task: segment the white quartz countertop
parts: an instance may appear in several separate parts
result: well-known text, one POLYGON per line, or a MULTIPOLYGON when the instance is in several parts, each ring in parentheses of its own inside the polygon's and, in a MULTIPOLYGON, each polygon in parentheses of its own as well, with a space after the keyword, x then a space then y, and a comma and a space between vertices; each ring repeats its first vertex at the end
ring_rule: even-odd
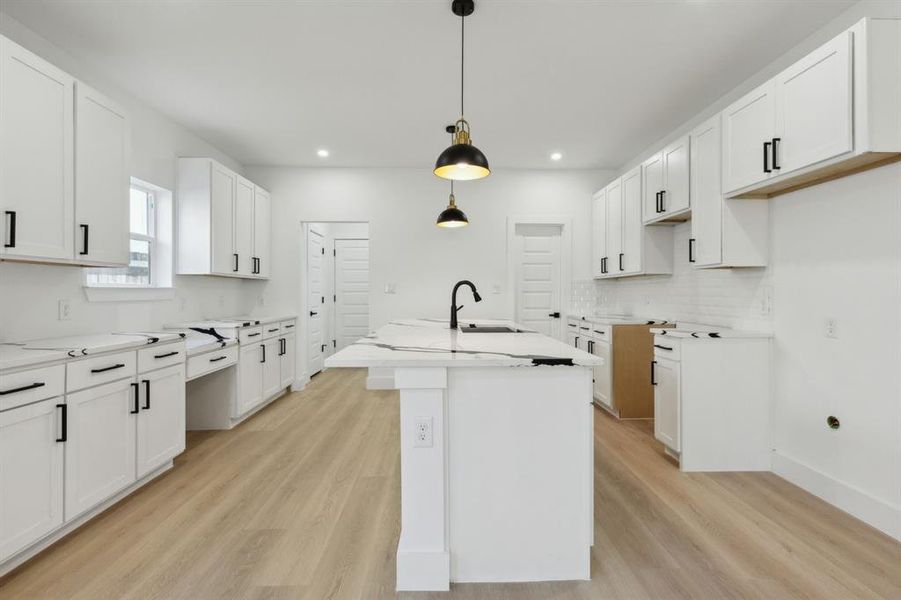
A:
POLYGON ((237 345, 238 341, 236 338, 230 338, 220 341, 216 340, 211 337, 196 337, 188 336, 186 339, 186 352, 188 356, 195 356, 210 351, 231 346, 237 345))
POLYGON ((736 339, 773 338, 772 333, 760 331, 749 331, 737 330, 726 328, 711 328, 707 329, 681 328, 677 327, 675 328, 651 328, 650 333, 657 335, 664 335, 671 338, 706 339, 736 339))
POLYGON ((618 315, 586 315, 575 313, 570 313, 566 315, 570 319, 575 319, 593 324, 606 325, 634 325, 638 324, 647 325, 661 325, 668 324, 668 321, 661 319, 654 319, 640 316, 618 315))
MULTIPOLYGON (((437 319, 411 319, 392 321, 371 335, 361 339, 326 359, 325 367, 467 367, 567 365, 594 366, 603 364, 603 359, 536 332, 528 331, 520 333, 468 333, 448 329, 448 322, 437 319)), ((500 320, 463 320, 460 328, 472 323, 483 325, 502 325, 524 329, 512 322, 500 320)))
POLYGON ((4 370, 48 363, 67 359, 141 347, 152 344, 166 344, 182 339, 182 335, 176 332, 142 332, 138 333, 114 333, 79 335, 32 340, 11 344, 0 345, 0 370, 4 370))
POLYGON ((297 315, 291 314, 289 315, 261 316, 236 316, 179 323, 168 324, 164 326, 167 329, 178 329, 201 328, 205 329, 218 328, 226 329, 247 327, 272 323, 283 321, 295 320, 297 315))
POLYGON ((0 370, 12 369, 40 364, 47 364, 67 360, 70 358, 65 351, 49 350, 40 350, 26 349, 20 345, 10 344, 0 344, 0 370))

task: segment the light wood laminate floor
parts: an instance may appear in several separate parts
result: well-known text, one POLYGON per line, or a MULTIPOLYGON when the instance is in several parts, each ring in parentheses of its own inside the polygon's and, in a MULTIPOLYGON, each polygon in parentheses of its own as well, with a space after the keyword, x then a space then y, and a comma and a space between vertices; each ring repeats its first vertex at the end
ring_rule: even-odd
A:
POLYGON ((500 599, 701 598, 901 598, 901 544, 771 474, 681 474, 653 441, 650 422, 619 422, 595 410, 596 528, 591 581, 524 584, 459 584, 446 594, 394 593, 395 552, 399 529, 399 465, 397 392, 364 390, 364 370, 334 370, 318 375, 304 391, 281 399, 232 431, 189 433, 188 448, 173 469, 1 580, 0 598, 115 599, 381 599, 500 599))

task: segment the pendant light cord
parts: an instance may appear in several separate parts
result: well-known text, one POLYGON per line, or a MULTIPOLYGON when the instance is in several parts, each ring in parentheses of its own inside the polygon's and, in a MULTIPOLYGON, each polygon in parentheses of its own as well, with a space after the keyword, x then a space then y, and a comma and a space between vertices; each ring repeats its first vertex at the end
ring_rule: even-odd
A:
POLYGON ((465 10, 461 12, 461 117, 464 117, 464 80, 465 48, 465 10))

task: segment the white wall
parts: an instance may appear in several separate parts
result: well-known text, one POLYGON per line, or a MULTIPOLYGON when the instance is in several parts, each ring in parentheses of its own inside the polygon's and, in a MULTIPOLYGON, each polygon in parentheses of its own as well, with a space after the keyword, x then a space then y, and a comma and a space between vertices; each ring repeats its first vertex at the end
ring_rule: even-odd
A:
MULTIPOLYGON (((176 297, 170 300, 141 302, 87 302, 82 286, 82 269, 75 267, 5 263, 0 263, 0 342, 90 332, 157 329, 166 322, 250 312, 262 283, 206 277, 175 277, 176 297), (57 321, 57 304, 59 299, 70 299, 72 307, 71 321, 57 321)), ((0 32, 42 57, 109 96, 127 109, 131 117, 132 175, 148 182, 175 191, 176 156, 211 156, 240 172, 244 170, 239 164, 187 130, 116 88, 76 58, 64 52, 5 14, 0 13, 0 32)))
POLYGON ((475 282, 484 299, 479 305, 467 299, 462 314, 471 317, 513 317, 513 297, 507 287, 506 221, 509 215, 562 215, 573 220, 574 277, 588 277, 590 259, 590 194, 611 179, 612 173, 599 171, 496 171, 487 179, 457 185, 458 206, 469 216, 470 226, 454 230, 435 227, 435 220, 446 205, 450 184, 434 176, 429 169, 311 169, 280 167, 248 167, 248 176, 272 193, 274 254, 272 262, 272 279, 264 290, 265 305, 273 310, 302 312, 299 256, 303 256, 302 221, 368 221, 370 231, 371 327, 376 328, 393 318, 414 317, 448 317, 452 284, 467 277, 475 282), (397 293, 385 294, 386 284, 393 284, 397 293))

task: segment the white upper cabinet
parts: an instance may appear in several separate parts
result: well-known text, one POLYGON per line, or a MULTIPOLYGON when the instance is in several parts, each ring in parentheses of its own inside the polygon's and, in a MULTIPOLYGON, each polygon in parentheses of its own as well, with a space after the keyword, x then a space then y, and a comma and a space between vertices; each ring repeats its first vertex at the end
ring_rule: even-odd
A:
POLYGON ((729 106, 723 113, 723 186, 727 197, 766 198, 894 160, 901 152, 901 121, 898 117, 898 108, 901 104, 901 70, 897 67, 901 52, 901 19, 863 19, 851 28, 803 58, 766 83, 729 106))
POLYGON ((270 194, 262 188, 255 186, 254 205, 254 232, 253 236, 254 254, 256 261, 256 275, 262 278, 269 278, 271 270, 271 203, 270 194))
POLYGON ((216 161, 208 158, 180 158, 178 164, 178 275, 214 275, 253 278, 268 277, 270 221, 268 195, 261 195, 257 186, 216 161), (266 258, 260 256, 260 246, 266 250, 266 258), (267 271, 261 271, 263 265, 267 271))
POLYGON ((622 176, 622 234, 623 274, 636 274, 641 272, 642 262, 642 241, 644 234, 644 229, 642 221, 642 201, 641 168, 637 167, 622 176))
POLYGON ((645 161, 643 165, 643 188, 644 222, 648 223, 664 221, 681 221, 687 219, 690 206, 689 187, 689 149, 690 141, 688 136, 684 136, 671 144, 645 161))
POLYGON ((605 275, 620 275, 624 269, 623 260, 623 238, 622 183, 619 177, 606 188, 606 252, 607 260, 605 266, 605 275))
POLYGON ((129 175, 128 171, 129 133, 127 116, 123 110, 88 86, 77 82, 76 87, 75 169, 75 255, 79 263, 103 266, 127 265, 129 261, 129 175))
POLYGON ((73 109, 74 79, 65 73, 4 37, 0 36, 0 208, 3 214, 1 256, 5 258, 44 259, 67 261, 73 259, 73 224, 74 208, 73 109))
POLYGON ((602 277, 605 273, 606 253, 606 189, 602 189, 595 193, 592 198, 592 223, 593 245, 592 270, 593 277, 597 278, 602 277))
POLYGON ((236 180, 234 235, 234 252, 237 256, 238 274, 247 277, 256 273, 256 258, 254 254, 254 209, 255 197, 254 184, 248 180, 239 176, 236 180))

